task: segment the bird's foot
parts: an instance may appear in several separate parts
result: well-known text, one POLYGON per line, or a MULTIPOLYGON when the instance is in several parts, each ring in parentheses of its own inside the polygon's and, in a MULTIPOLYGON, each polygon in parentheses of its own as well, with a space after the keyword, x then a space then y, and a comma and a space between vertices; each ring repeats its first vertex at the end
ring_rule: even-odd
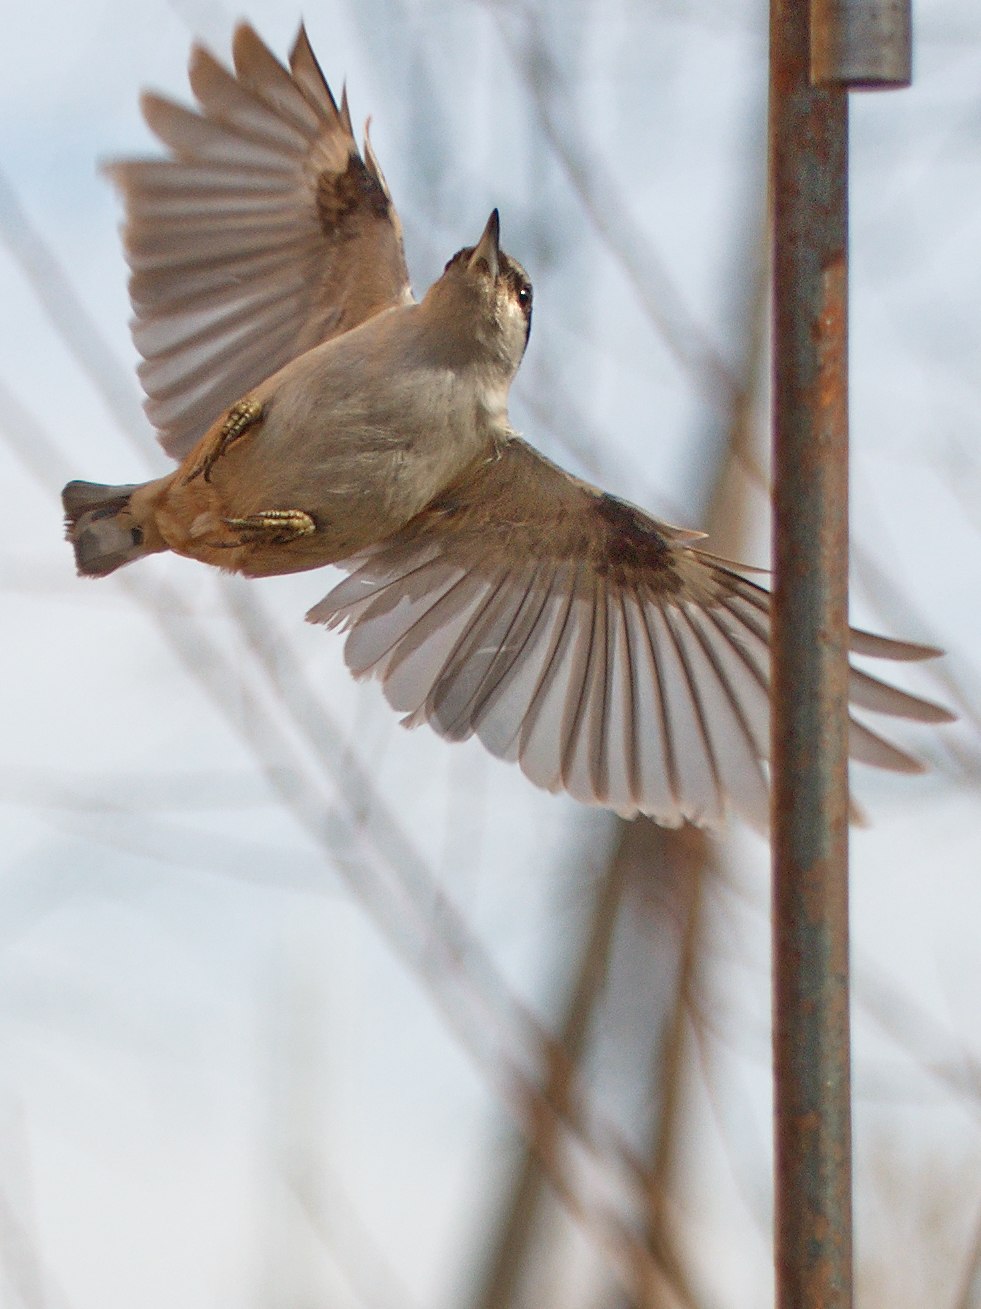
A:
POLYGON ((222 521, 229 528, 237 529, 242 533, 238 544, 245 545, 258 543, 283 544, 313 533, 318 529, 315 519, 305 511, 295 509, 291 510, 267 510, 241 518, 227 518, 222 521))
POLYGON ((181 483, 185 485, 202 474, 205 481, 210 482, 212 468, 232 443, 261 421, 265 408, 260 402, 247 398, 238 402, 229 409, 221 426, 206 443, 193 464, 184 475, 181 483))

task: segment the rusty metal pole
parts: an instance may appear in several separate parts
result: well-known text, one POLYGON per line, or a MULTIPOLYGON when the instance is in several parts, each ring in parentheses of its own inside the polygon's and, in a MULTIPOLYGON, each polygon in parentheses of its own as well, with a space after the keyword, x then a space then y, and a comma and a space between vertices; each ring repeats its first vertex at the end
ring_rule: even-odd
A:
POLYGON ((810 84, 810 17, 808 0, 771 0, 770 171, 773 212, 774 362, 773 419, 774 423, 773 828, 775 1211, 776 1301, 779 1309, 849 1309, 852 1303, 850 1074, 848 994, 847 595, 848 496, 847 387, 847 91, 810 84))
POLYGON ((847 88, 908 84, 910 8, 903 0, 771 0, 770 183, 773 212, 774 605, 772 675, 775 1178, 775 1248, 778 1309, 849 1309, 852 1304, 850 1062, 848 961, 847 621, 848 471, 847 400, 847 88))

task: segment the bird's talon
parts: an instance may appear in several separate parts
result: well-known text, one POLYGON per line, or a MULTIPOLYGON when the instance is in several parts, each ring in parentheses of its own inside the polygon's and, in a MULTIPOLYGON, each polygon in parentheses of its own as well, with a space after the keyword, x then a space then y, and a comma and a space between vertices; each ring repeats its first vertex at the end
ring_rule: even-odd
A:
POLYGON ((250 398, 238 402, 230 408, 221 427, 202 452, 183 478, 184 486, 202 473, 205 481, 210 482, 212 468, 233 442, 262 420, 264 409, 263 404, 250 398))
POLYGON ((249 544, 260 541, 271 544, 284 544, 300 537, 312 534, 317 530, 317 522, 308 512, 295 510, 268 510, 241 518, 225 518, 224 525, 242 532, 241 544, 249 544))

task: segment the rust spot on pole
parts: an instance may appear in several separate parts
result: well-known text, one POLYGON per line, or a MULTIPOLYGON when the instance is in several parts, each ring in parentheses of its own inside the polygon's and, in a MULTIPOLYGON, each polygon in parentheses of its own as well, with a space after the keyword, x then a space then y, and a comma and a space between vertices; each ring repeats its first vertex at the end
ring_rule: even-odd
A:
POLYGON ((771 192, 774 215, 774 437, 773 834, 774 1028, 777 1302, 781 1309, 849 1309, 852 1303, 850 1079, 848 995, 847 847, 848 831, 846 694, 847 690, 847 108, 844 91, 811 86, 809 8, 799 0, 771 0, 771 192))

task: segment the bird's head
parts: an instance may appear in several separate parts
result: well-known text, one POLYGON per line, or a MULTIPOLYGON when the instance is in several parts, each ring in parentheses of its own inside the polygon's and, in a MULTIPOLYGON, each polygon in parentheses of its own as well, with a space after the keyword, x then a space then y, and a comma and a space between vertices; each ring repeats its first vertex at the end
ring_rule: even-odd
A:
POLYGON ((504 372, 508 381, 513 377, 522 359, 530 332, 532 309, 532 285, 524 268, 499 247, 499 214, 494 209, 477 244, 460 250, 446 264, 443 275, 429 290, 423 301, 428 316, 445 339, 445 344, 465 362, 485 363, 504 372))

